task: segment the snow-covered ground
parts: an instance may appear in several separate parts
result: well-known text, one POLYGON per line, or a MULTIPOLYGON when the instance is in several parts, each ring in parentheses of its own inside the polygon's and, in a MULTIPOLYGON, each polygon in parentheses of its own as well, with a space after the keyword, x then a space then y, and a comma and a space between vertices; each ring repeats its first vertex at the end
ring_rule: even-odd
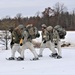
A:
MULTIPOLYGON (((11 53, 10 47, 9 50, 1 50, 0 48, 0 75, 75 75, 75 32, 73 31, 68 31, 65 39, 64 40, 64 41, 69 42, 73 45, 70 46, 68 47, 62 47, 62 57, 64 58, 60 59, 55 59, 48 56, 51 54, 51 53, 49 49, 47 48, 45 48, 43 53, 43 57, 39 58, 39 60, 35 61, 31 61, 29 60, 33 58, 33 54, 27 49, 25 52, 25 60, 23 61, 15 61, 17 60, 8 61, 4 58, 6 58, 10 57, 11 53)), ((39 48, 35 48, 35 49, 37 52, 37 53, 39 52, 39 48)), ((20 56, 18 55, 20 54, 16 53, 16 57, 20 56)), ((40 39, 41 38, 37 39, 39 41, 40 39)))

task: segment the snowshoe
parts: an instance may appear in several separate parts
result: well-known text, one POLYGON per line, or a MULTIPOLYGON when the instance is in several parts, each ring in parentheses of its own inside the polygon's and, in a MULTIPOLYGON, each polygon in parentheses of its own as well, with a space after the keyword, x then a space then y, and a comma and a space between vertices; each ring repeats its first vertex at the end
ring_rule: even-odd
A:
POLYGON ((33 60, 39 60, 39 58, 38 58, 29 59, 32 61, 33 60))
POLYGON ((13 57, 8 57, 10 58, 6 58, 6 60, 15 60, 15 58, 13 57))
POLYGON ((38 57, 44 57, 42 55, 38 55, 38 57))
POLYGON ((62 56, 59 55, 55 58, 59 59, 63 57, 62 56))
POLYGON ((25 60, 23 59, 25 58, 19 57, 17 58, 16 59, 16 60, 21 61, 25 60))
POLYGON ((52 54, 48 56, 53 57, 54 57, 54 58, 58 56, 58 54, 56 53, 52 53, 52 54))

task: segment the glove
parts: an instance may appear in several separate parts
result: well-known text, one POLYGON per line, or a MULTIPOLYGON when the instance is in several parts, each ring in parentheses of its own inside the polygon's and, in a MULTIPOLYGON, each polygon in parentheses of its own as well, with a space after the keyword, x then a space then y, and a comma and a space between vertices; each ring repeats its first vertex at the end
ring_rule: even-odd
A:
POLYGON ((64 35, 60 35, 60 37, 59 35, 60 39, 64 39, 65 38, 64 35))
POLYGON ((20 46, 24 45, 23 44, 23 39, 20 39, 20 46))
POLYGON ((13 45, 14 43, 15 42, 11 41, 10 45, 13 45))
POLYGON ((37 35, 36 33, 36 37, 40 37, 40 36, 39 32, 37 35))
POLYGON ((20 47, 21 46, 24 44, 20 43, 20 47))
POLYGON ((43 43, 46 43, 46 40, 44 40, 43 43))
POLYGON ((28 39, 32 37, 30 36, 29 34, 28 39))
POLYGON ((57 43, 54 44, 57 45, 57 43))
POLYGON ((11 40, 10 47, 12 48, 14 44, 13 40, 12 42, 11 40))

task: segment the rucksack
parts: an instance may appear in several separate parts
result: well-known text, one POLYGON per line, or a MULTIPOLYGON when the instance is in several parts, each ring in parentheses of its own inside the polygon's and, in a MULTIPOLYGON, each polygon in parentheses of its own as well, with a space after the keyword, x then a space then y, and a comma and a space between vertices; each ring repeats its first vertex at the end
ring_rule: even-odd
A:
POLYGON ((40 35, 37 28, 31 25, 29 25, 26 27, 27 33, 28 31, 29 38, 35 39, 35 38, 40 36, 40 35))
POLYGON ((66 30, 59 25, 57 25, 54 27, 55 31, 56 29, 59 35, 60 39, 64 39, 66 34, 66 30))

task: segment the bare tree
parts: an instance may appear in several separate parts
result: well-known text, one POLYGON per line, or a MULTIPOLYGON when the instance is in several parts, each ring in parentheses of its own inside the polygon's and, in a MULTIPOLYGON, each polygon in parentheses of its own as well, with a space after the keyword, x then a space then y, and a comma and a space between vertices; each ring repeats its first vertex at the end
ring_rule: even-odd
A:
POLYGON ((52 16, 54 12, 54 10, 49 7, 47 8, 45 8, 45 9, 42 13, 44 20, 45 24, 49 25, 50 23, 50 16, 52 16))
POLYGON ((22 15, 23 14, 19 13, 16 15, 16 19, 17 19, 19 24, 22 23, 22 15))
POLYGON ((66 12, 67 10, 66 6, 63 5, 65 4, 61 4, 58 2, 54 5, 56 6, 53 6, 55 14, 60 13, 61 15, 62 12, 66 12))
POLYGON ((60 4, 58 1, 53 8, 54 8, 54 13, 57 17, 56 16, 57 24, 59 24, 59 21, 61 20, 59 20, 62 12, 66 12, 67 8, 63 5, 65 4, 60 4))

